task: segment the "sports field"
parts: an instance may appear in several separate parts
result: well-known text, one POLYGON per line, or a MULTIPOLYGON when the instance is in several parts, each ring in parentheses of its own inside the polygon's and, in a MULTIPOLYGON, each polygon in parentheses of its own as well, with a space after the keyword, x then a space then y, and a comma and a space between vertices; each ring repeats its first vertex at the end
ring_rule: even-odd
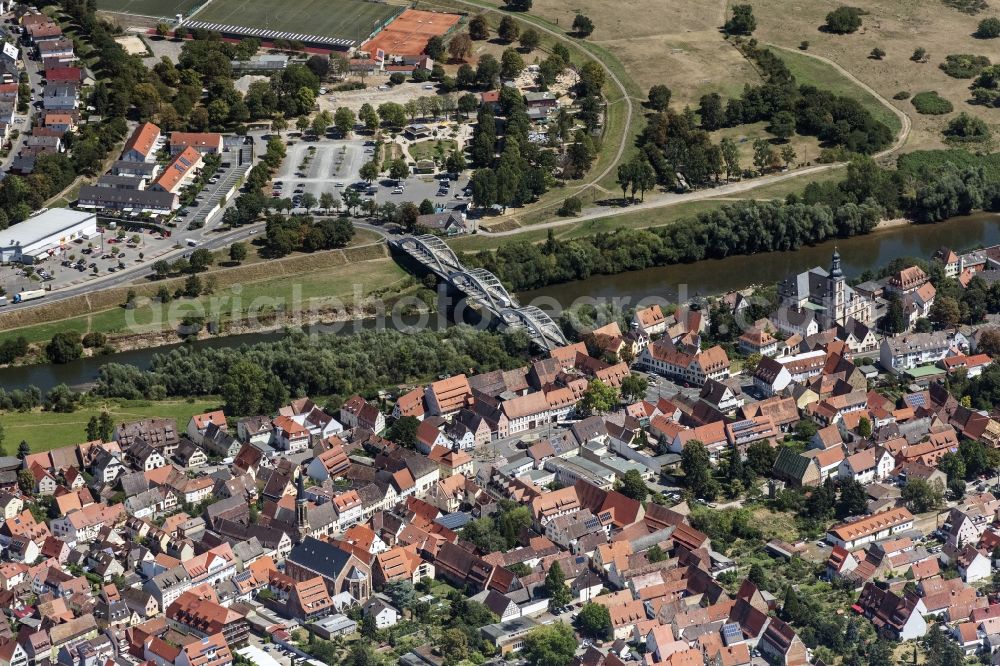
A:
POLYGON ((205 0, 98 0, 97 5, 99 10, 120 13, 161 18, 174 18, 177 13, 188 15, 193 8, 204 3, 205 0))
POLYGON ((402 7, 360 0, 289 0, 275 4, 270 0, 211 0, 194 18, 194 23, 215 25, 296 35, 309 35, 354 41, 359 44, 365 40, 377 29, 402 12, 402 7))

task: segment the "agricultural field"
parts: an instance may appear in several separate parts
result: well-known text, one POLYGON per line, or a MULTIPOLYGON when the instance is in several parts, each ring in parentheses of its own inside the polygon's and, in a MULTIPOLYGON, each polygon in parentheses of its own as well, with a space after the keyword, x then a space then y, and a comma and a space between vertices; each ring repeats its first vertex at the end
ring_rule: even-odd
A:
POLYGON ((102 11, 159 18, 174 18, 177 13, 187 15, 198 5, 203 4, 204 0, 98 0, 97 7, 102 11))
POLYGON ((266 0, 211 0, 196 16, 196 21, 238 27, 267 29, 273 31, 354 40, 360 43, 369 37, 375 26, 381 25, 400 13, 404 8, 394 5, 358 0, 293 0, 276 5, 266 0))

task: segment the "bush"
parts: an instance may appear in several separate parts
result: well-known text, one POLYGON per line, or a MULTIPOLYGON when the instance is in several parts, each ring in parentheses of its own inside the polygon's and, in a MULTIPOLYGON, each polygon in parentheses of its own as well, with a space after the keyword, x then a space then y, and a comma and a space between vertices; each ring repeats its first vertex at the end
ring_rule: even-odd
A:
POLYGON ((915 62, 926 62, 927 58, 927 52, 925 48, 921 47, 917 47, 912 54, 910 59, 915 62))
POLYGON ((389 82, 393 85, 399 85, 405 82, 405 75, 399 72, 394 72, 396 73, 391 74, 389 78, 389 82))
POLYGON ((904 100, 909 99, 911 95, 909 91, 900 91, 893 95, 893 99, 898 100, 904 100))
POLYGON ((988 7, 986 0, 944 0, 944 4, 957 10, 970 15, 974 15, 984 10, 988 7))
POLYGON ((557 214, 561 216, 574 216, 578 214, 582 211, 582 202, 578 197, 572 196, 565 199, 557 214))
POLYGON ((107 342, 107 336, 100 332, 91 332, 84 335, 82 339, 82 343, 85 348, 90 348, 103 347, 107 342))
POLYGON ((862 24, 862 10, 855 7, 842 6, 826 15, 826 20, 825 27, 827 31, 837 34, 847 34, 855 32, 862 24))
POLYGON ((57 364, 64 364, 82 357, 83 348, 80 334, 72 331, 56 333, 45 348, 46 355, 51 362, 57 364))
POLYGON ((799 49, 804 51, 808 49, 810 44, 808 40, 804 40, 800 42, 799 49))
POLYGON ((989 138, 991 133, 986 123, 981 119, 963 112, 959 116, 951 120, 943 132, 946 138, 951 141, 962 142, 972 142, 985 140, 989 138))
POLYGON ((928 115, 941 115, 949 113, 953 111, 953 106, 951 102, 941 97, 934 91, 924 91, 913 96, 912 103, 918 113, 928 115))
POLYGON ((944 62, 940 64, 940 68, 948 75, 954 78, 964 79, 973 78, 991 64, 988 57, 969 54, 951 54, 946 57, 944 62))
POLYGON ((1000 18, 991 17, 981 21, 978 26, 974 36, 980 39, 992 39, 1000 37, 1000 18))

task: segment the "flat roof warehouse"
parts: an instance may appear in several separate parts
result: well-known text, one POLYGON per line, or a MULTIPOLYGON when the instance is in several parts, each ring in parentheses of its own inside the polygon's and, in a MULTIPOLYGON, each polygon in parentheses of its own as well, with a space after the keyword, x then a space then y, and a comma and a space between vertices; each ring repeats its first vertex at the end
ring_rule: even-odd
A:
POLYGON ((94 213, 58 208, 43 211, 0 232, 0 262, 7 263, 14 261, 32 262, 58 252, 61 246, 78 238, 87 238, 97 233, 96 217, 94 213))

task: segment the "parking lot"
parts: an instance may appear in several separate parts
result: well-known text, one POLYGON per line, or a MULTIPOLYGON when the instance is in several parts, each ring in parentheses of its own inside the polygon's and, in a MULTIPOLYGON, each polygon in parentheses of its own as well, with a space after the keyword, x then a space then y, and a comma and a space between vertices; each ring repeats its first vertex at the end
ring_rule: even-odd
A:
POLYGON ((157 256, 172 250, 178 238, 165 238, 158 233, 143 229, 130 229, 125 225, 114 230, 106 229, 98 236, 90 240, 70 244, 62 255, 56 255, 31 267, 23 267, 14 265, 0 266, 0 284, 10 296, 24 289, 48 288, 54 290, 80 284, 99 276, 108 274, 139 263, 150 264, 157 256), (43 278, 40 282, 32 274, 43 278))
MULTIPOLYGON (((222 154, 222 164, 211 180, 199 194, 194 204, 179 212, 175 219, 178 229, 191 228, 200 228, 208 222, 207 217, 212 210, 222 202, 224 196, 230 192, 239 179, 245 175, 252 165, 252 150, 250 146, 245 146, 238 150, 228 151, 222 154)), ((216 216, 213 222, 218 221, 220 216, 216 216)))
MULTIPOLYGON (((412 174, 400 183, 390 178, 384 178, 369 185, 360 179, 359 173, 362 166, 374 157, 374 142, 360 138, 341 140, 324 138, 317 140, 291 139, 287 148, 287 157, 274 181, 272 196, 279 198, 290 197, 298 205, 303 194, 310 193, 318 200, 324 192, 329 192, 343 203, 345 190, 353 185, 360 190, 363 199, 374 199, 379 205, 389 201, 398 204, 408 201, 418 204, 426 198, 439 206, 450 209, 468 202, 462 190, 469 184, 467 175, 457 182, 440 180, 436 174, 412 174), (446 190, 448 195, 438 195, 446 190)), ((302 208, 297 205, 295 210, 301 212, 302 208)))

